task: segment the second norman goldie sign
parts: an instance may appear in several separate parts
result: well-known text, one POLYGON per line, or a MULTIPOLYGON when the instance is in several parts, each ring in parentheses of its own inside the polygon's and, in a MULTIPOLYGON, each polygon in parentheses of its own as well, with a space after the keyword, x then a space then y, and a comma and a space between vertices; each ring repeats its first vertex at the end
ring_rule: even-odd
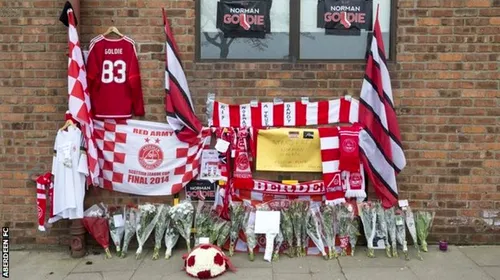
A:
POLYGON ((322 170, 319 133, 317 129, 291 129, 281 128, 279 129, 259 130, 257 138, 257 156, 256 169, 259 171, 276 171, 299 172, 321 172, 322 170))

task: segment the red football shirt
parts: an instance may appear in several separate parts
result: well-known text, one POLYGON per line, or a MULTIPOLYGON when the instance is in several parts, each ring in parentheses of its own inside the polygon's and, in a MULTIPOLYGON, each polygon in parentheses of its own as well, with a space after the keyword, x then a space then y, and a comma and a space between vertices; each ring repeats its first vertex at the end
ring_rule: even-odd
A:
POLYGON ((132 113, 137 116, 144 116, 144 110, 143 96, 141 84, 139 66, 134 41, 127 36, 117 39, 110 39, 100 35, 91 40, 87 64, 87 75, 89 86, 89 91, 94 118, 102 119, 106 118, 113 119, 124 119, 132 117, 132 113))

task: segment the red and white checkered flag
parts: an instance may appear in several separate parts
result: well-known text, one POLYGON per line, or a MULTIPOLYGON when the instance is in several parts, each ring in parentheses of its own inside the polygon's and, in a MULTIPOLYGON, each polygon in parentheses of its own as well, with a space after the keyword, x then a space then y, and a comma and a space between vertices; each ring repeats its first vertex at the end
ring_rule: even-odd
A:
POLYGON ((82 52, 80 46, 79 37, 76 28, 74 12, 70 7, 67 11, 69 27, 68 31, 69 45, 68 79, 69 111, 74 119, 79 122, 85 138, 89 171, 91 180, 94 185, 98 185, 99 168, 97 161, 97 154, 96 143, 93 134, 93 123, 91 117, 91 107, 90 98, 87 86, 87 77, 82 52))

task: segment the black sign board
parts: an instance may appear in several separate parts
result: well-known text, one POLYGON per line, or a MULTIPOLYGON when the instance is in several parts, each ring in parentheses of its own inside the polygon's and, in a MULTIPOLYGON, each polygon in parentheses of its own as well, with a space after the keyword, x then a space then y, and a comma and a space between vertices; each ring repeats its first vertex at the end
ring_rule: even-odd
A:
POLYGON ((215 199, 217 188, 217 182, 212 183, 207 180, 194 180, 189 183, 185 186, 186 197, 190 197, 192 201, 197 201, 201 200, 208 201, 214 201, 215 199))
POLYGON ((235 0, 222 0, 218 2, 217 11, 217 28, 223 32, 225 37, 236 38, 265 38, 265 34, 270 33, 271 28, 270 13, 272 2, 271 0, 253 0, 249 1, 235 0))
POLYGON ((361 28, 370 31, 372 28, 372 20, 373 0, 318 0, 317 13, 317 27, 325 29, 325 34, 330 35, 360 35, 361 28))

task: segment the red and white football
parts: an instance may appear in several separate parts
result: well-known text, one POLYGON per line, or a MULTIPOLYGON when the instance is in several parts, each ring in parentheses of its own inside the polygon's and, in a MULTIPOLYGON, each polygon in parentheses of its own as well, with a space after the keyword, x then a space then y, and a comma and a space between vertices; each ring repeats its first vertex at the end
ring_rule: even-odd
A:
POLYGON ((216 277, 224 273, 228 269, 235 271, 229 259, 220 248, 214 245, 208 244, 203 244, 196 247, 188 254, 183 257, 185 261, 185 269, 188 275, 196 278, 203 279, 207 279, 216 277))

